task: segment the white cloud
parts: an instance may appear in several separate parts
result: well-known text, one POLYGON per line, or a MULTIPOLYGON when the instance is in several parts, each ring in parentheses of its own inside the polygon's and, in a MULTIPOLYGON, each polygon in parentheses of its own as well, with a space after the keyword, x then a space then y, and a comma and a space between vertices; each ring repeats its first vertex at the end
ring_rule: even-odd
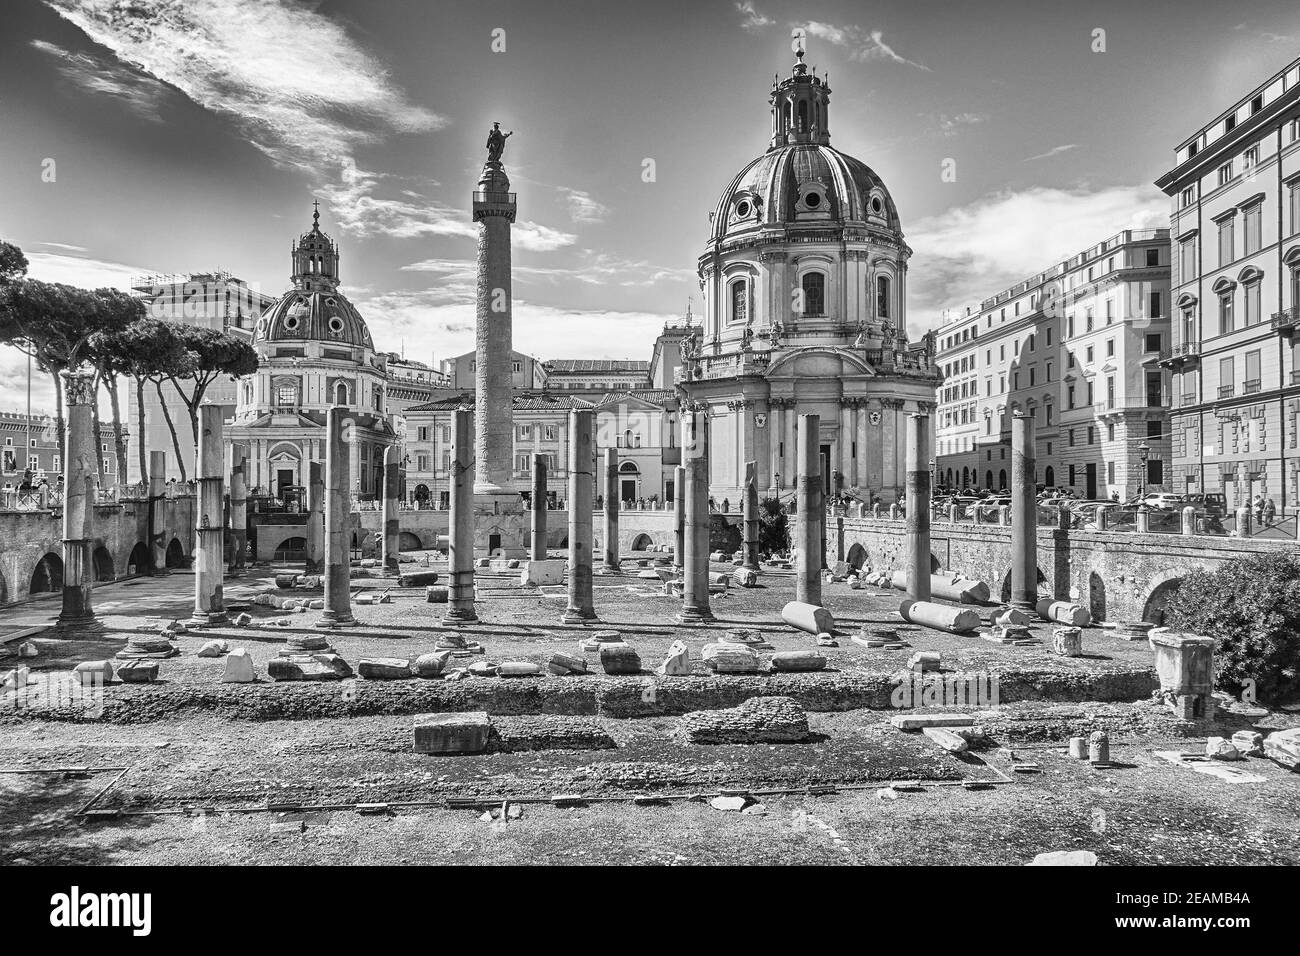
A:
MULTIPOLYGON (((570 267, 512 265, 512 277, 516 283, 544 283, 552 285, 575 283, 590 285, 616 285, 622 287, 647 287, 669 281, 693 282, 696 278, 693 269, 657 266, 644 260, 632 260, 584 249, 577 254, 576 264, 570 267)), ((448 281, 466 282, 472 296, 477 263, 471 259, 433 258, 401 266, 401 271, 434 273, 444 275, 448 281)))
POLYGON ((594 199, 588 192, 567 187, 556 187, 567 202, 570 217, 573 222, 581 224, 595 223, 603 221, 610 212, 608 207, 594 199))
POLYGON ((967 112, 953 115, 940 114, 938 122, 939 130, 943 136, 948 137, 958 135, 962 128, 973 126, 986 122, 989 117, 985 114, 971 113, 967 112))
POLYGON ((1023 162, 1030 162, 1053 157, 1078 148, 1078 144, 1062 144, 1054 147, 1043 153, 1028 157, 1023 162))
MULTIPOLYGON (((28 276, 42 281, 62 283, 83 288, 97 288, 108 287, 130 291, 130 282, 133 278, 147 274, 153 270, 113 261, 97 259, 93 257, 40 252, 25 252, 29 263, 28 276)), ((56 243, 40 243, 41 246, 61 246, 56 243)))
POLYGON ((1152 185, 1066 189, 1038 187, 989 195, 975 202, 913 223, 906 238, 915 252, 909 265, 909 311, 912 327, 924 330, 937 324, 941 310, 980 301, 1126 228, 1168 227, 1169 200, 1152 185))
POLYGON ((930 68, 902 56, 883 40, 883 31, 876 29, 865 29, 857 25, 843 26, 815 21, 800 24, 806 30, 808 35, 825 41, 848 50, 851 59, 860 61, 885 60, 911 66, 932 73, 930 68))
MULTIPOLYGON (((648 358, 650 345, 666 323, 678 317, 659 313, 611 310, 571 310, 542 305, 515 297, 513 304, 513 349, 543 358, 648 358)), ((443 284, 425 290, 388 292, 370 298, 354 298, 354 302, 365 317, 375 340, 383 348, 403 341, 407 355, 435 355, 439 360, 470 351, 475 347, 475 309, 473 284, 453 281, 450 286, 443 284)))
POLYGON ((32 40, 32 46, 55 59, 60 74, 68 81, 85 90, 113 97, 138 116, 151 122, 162 123, 160 108, 171 95, 171 90, 163 83, 133 68, 112 63, 104 58, 87 53, 76 53, 44 40, 32 40))
POLYGON ((735 8, 742 16, 741 28, 750 31, 755 31, 774 24, 775 20, 759 12, 751 0, 743 0, 734 4, 735 8))

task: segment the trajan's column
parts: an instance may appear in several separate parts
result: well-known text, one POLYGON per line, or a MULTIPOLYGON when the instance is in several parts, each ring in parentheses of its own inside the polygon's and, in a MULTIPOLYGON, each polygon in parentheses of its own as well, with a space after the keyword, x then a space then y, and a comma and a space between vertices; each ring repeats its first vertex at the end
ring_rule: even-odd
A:
POLYGON ((477 556, 526 557, 526 523, 522 497, 512 485, 513 434, 512 395, 511 227, 516 215, 516 198, 500 159, 508 136, 495 122, 487 140, 488 157, 473 198, 473 219, 478 225, 476 339, 474 550, 477 556))

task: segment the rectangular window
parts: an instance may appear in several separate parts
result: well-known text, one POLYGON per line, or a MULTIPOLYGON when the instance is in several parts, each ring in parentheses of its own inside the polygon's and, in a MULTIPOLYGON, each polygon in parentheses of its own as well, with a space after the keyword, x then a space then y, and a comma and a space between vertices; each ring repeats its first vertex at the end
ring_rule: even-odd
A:
POLYGON ((1218 237, 1219 241, 1219 266, 1224 266, 1232 262, 1234 258, 1234 246, 1235 222, 1233 218, 1228 218, 1219 223, 1218 237))
MULTIPOLYGON (((1049 426, 1053 424, 1053 406, 1049 404, 1045 406, 1044 410, 1045 418, 1045 423, 1049 426)), ((1049 455, 1050 453, 1050 446, 1049 448, 1049 455)))
POLYGON ((1115 401, 1115 383, 1114 376, 1107 376, 1107 409, 1113 409, 1115 401))
POLYGON ((1148 333, 1145 337, 1145 342, 1144 351, 1151 352, 1157 353, 1161 351, 1162 345, 1162 335, 1159 333, 1148 333))
POLYGON ((1115 461, 1107 461, 1107 480, 1109 484, 1113 484, 1115 481, 1115 461))
POLYGON ((1244 211, 1245 247, 1245 254, 1250 255, 1259 251, 1262 244, 1262 228, 1261 203, 1255 203, 1244 211))
POLYGON ((1149 248, 1145 250, 1145 263, 1147 267, 1155 267, 1159 265, 1159 248, 1149 248))
POLYGON ((1230 292, 1220 296, 1219 306, 1220 328, 1220 334, 1225 334, 1234 331, 1234 306, 1232 293, 1230 292))
POLYGON ((1107 423, 1107 441, 1115 441, 1115 427, 1114 423, 1107 423))
POLYGON ((1071 464, 1068 467, 1068 484, 1072 487, 1075 483, 1075 465, 1071 464))
POLYGON ((1191 205, 1195 200, 1195 186, 1190 186, 1183 189, 1181 195, 1181 205, 1183 209, 1191 205))
POLYGON ((1074 318, 1072 315, 1067 317, 1067 337, 1074 337, 1074 318))
POLYGON ((1053 363, 1049 362, 1046 365, 1046 372, 1045 370, 1046 381, 1051 382, 1053 379, 1053 363))
POLYGON ((1227 163, 1220 167, 1218 171, 1218 184, 1221 186, 1227 184, 1233 177, 1233 170, 1232 163, 1227 163))
POLYGON ((1045 330, 1046 338, 1046 344, 1051 347, 1053 340, 1053 331, 1050 326, 1045 330))
POLYGON ((1148 318, 1158 318, 1162 316, 1161 305, 1161 293, 1158 291, 1151 291, 1148 295, 1148 318))
POLYGON ((1095 444, 1095 426, 1088 426, 1087 431, 1087 444, 1091 445, 1095 444))
POLYGON ((428 455, 420 454, 422 455, 417 455, 417 471, 422 472, 427 472, 429 467, 429 459, 428 455))
POLYGON ((1092 364, 1094 361, 1094 346, 1086 346, 1085 355, 1086 364, 1092 364))
POLYGON ((1109 357, 1113 357, 1115 353, 1115 341, 1113 338, 1106 340, 1106 355, 1109 357))
POLYGON ((1184 240, 1180 244, 1180 276, 1184 283, 1197 276, 1196 250, 1196 238, 1192 237, 1184 240))
POLYGON ((1036 383, 1036 367, 1031 366, 1029 370, 1029 384, 1032 388, 1036 383))
MULTIPOLYGON (((1075 406, 1075 397, 1074 386, 1072 385, 1067 386, 1067 408, 1072 410, 1075 406)), ((1070 444, 1073 444, 1072 439, 1070 444)))
POLYGON ((1244 394, 1250 394, 1259 392, 1261 387, 1261 351, 1253 350, 1245 354, 1245 369, 1244 394))
POLYGON ((1290 218, 1290 230, 1292 234, 1300 232, 1300 183, 1296 183, 1291 185, 1289 192, 1290 218))
POLYGON ((1094 324, 1094 310, 1090 307, 1085 309, 1085 331, 1092 331, 1094 324))
POLYGON ((1234 394, 1234 382, 1235 376, 1234 359, 1231 355, 1220 360, 1219 383, 1219 398, 1230 397, 1234 394))
POLYGON ((1244 319, 1244 324, 1248 326, 1258 323, 1260 319, 1260 301, 1261 281, 1253 281, 1245 285, 1244 302, 1245 306, 1244 319))

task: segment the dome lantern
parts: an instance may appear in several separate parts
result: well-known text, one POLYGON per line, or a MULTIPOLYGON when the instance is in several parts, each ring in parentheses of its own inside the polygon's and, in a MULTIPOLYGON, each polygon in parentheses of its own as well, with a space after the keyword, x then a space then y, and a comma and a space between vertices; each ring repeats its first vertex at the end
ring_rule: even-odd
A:
POLYGON ((789 77, 774 83, 770 97, 772 120, 772 135, 769 148, 774 149, 785 145, 804 144, 829 145, 828 112, 830 89, 826 81, 810 73, 804 59, 805 51, 801 48, 796 51, 796 61, 789 77))
POLYGON ((292 251, 293 271, 291 278, 295 289, 311 292, 322 291, 334 292, 339 285, 339 255, 330 237, 319 229, 319 201, 314 201, 313 225, 295 244, 292 251))

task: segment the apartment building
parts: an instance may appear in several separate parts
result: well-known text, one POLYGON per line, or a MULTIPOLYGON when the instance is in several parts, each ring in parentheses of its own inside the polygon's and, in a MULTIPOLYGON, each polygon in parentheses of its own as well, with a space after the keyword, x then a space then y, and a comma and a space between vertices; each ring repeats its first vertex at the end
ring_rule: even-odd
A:
POLYGON ((987 299, 951 314, 936 332, 936 361, 945 378, 937 393, 935 483, 943 488, 1009 489, 1011 417, 1025 413, 1035 418, 1037 484, 1046 487, 1064 487, 1088 499, 1166 489, 1170 451, 1166 404, 1168 374, 1157 363, 1169 340, 1170 265, 1169 232, 1164 229, 1122 231, 987 299))
POLYGON ((1176 147, 1173 167, 1155 182, 1172 201, 1170 228, 1173 241, 1173 337, 1161 360, 1173 377, 1172 442, 1174 491, 1224 493, 1230 508, 1244 503, 1258 494, 1273 500, 1279 511, 1294 512, 1300 504, 1300 450, 1297 439, 1297 415, 1300 410, 1300 367, 1297 363, 1296 330, 1300 325, 1300 62, 1298 58, 1215 116, 1176 147))

